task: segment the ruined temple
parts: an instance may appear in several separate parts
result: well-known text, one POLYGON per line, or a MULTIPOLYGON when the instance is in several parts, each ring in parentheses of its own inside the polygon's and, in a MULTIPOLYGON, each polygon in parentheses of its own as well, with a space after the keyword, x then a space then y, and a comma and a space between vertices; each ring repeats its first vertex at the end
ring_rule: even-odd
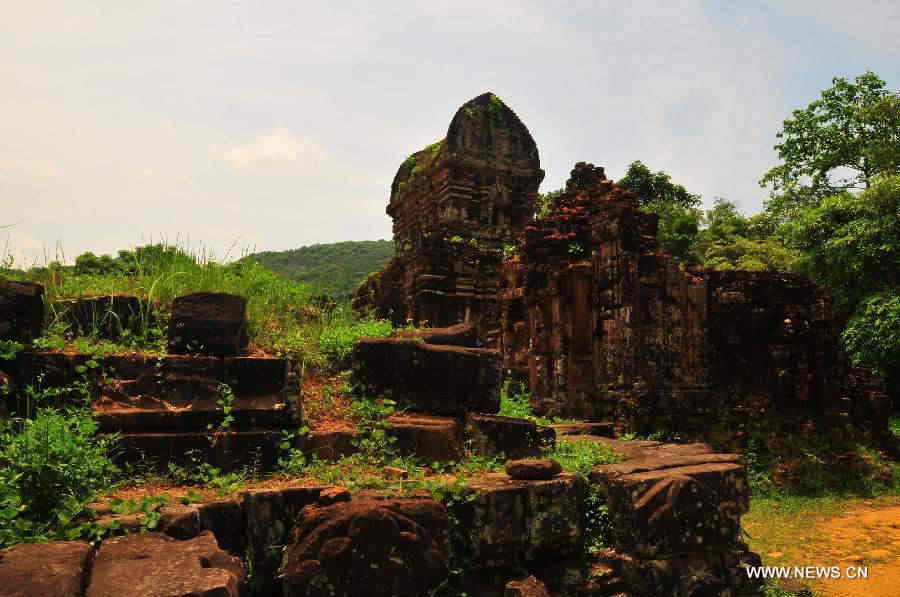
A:
POLYGON ((853 420, 876 434, 884 433, 889 405, 880 380, 864 371, 849 369, 839 348, 837 327, 831 311, 831 300, 815 284, 800 276, 775 272, 720 271, 680 266, 658 248, 656 215, 640 211, 638 199, 606 177, 603 168, 579 162, 575 167, 564 191, 545 216, 531 221, 523 230, 517 255, 504 263, 501 353, 504 367, 530 380, 534 407, 542 413, 616 422, 620 429, 683 431, 693 436, 707 432, 714 426, 761 417, 797 425, 812 418, 824 418, 838 425, 853 420))
POLYGON ((400 323, 409 320, 421 325, 446 326, 468 321, 480 327, 479 333, 488 346, 497 343, 499 272, 503 246, 512 243, 533 215, 538 188, 543 178, 537 147, 526 127, 509 107, 495 95, 487 92, 465 103, 454 116, 445 138, 409 156, 399 168, 393 181, 387 213, 392 219, 396 255, 384 270, 365 282, 356 295, 356 306, 374 306, 379 314, 400 323))
POLYGON ((537 190, 543 176, 534 140, 517 116, 495 95, 487 93, 464 104, 453 118, 446 138, 411 155, 400 167, 393 181, 387 213, 392 217, 396 255, 383 271, 370 277, 356 294, 357 307, 374 307, 379 315, 432 327, 472 323, 480 345, 498 349, 506 375, 529 382, 535 410, 542 414, 614 422, 621 431, 663 429, 695 435, 715 421, 723 425, 749 416, 778 417, 797 426, 814 418, 841 425, 849 420, 877 436, 886 433, 887 403, 882 382, 865 371, 850 369, 841 352, 830 300, 814 283, 795 275, 773 272, 717 271, 679 265, 660 250, 657 239, 658 216, 640 210, 639 199, 607 178, 602 167, 577 163, 564 192, 541 218, 533 219, 537 190))

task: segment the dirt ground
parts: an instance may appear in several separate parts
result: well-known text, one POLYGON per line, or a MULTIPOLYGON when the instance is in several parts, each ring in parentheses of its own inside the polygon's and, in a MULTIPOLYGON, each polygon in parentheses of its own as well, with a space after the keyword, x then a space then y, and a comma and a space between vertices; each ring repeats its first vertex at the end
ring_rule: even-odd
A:
MULTIPOLYGON (((777 537, 775 541, 751 541, 751 547, 759 551, 766 566, 837 566, 841 577, 798 581, 813 590, 816 596, 829 597, 900 597, 900 498, 873 500, 851 500, 843 510, 817 515, 814 511, 786 517, 786 521, 773 529, 777 537), (869 578, 848 578, 848 569, 867 569, 869 578)), ((746 526, 751 535, 761 536, 775 526, 771 519, 754 521, 752 516, 746 526)), ((797 588, 796 579, 790 587, 782 583, 783 588, 797 588)))

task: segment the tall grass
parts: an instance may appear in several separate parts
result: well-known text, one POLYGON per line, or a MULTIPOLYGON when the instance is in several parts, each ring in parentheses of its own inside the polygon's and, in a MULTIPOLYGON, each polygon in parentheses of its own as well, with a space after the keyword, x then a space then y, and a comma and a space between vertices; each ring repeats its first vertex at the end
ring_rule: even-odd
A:
POLYGON ((159 244, 121 252, 118 258, 103 262, 102 267, 90 268, 53 263, 44 267, 34 267, 26 271, 4 270, 3 277, 38 282, 44 286, 47 306, 47 329, 63 337, 66 333, 56 301, 88 296, 132 295, 145 299, 159 317, 146 317, 146 325, 158 329, 143 329, 132 348, 149 349, 160 346, 167 314, 175 297, 195 292, 221 292, 245 296, 248 301, 248 333, 252 348, 271 354, 293 358, 317 368, 337 366, 332 360, 337 356, 345 357, 350 343, 361 335, 387 335, 390 325, 367 318, 357 320, 348 304, 339 304, 333 309, 325 309, 311 299, 319 292, 316 288, 284 278, 260 265, 244 260, 227 264, 219 263, 207 251, 190 252, 178 246, 159 244))

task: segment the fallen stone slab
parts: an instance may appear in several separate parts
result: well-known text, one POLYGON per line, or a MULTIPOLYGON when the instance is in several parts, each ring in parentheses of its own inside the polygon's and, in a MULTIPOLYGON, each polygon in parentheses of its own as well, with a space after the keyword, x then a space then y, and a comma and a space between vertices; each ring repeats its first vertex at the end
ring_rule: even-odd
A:
POLYGON ((541 455, 543 445, 555 441, 555 434, 552 429, 540 427, 534 422, 527 419, 495 415, 470 413, 466 417, 465 431, 472 450, 475 454, 489 458, 503 455, 507 458, 518 459, 541 455))
POLYGON ((168 348, 170 352, 178 354, 195 353, 218 355, 236 355, 245 350, 248 343, 246 311, 247 298, 224 293, 214 293, 202 292, 179 297, 173 301, 168 331, 168 348))
POLYGON ((281 429, 262 429, 258 430, 228 431, 215 433, 198 431, 144 432, 122 432, 119 437, 120 453, 116 456, 119 462, 143 462, 165 467, 169 462, 181 465, 192 465, 195 457, 227 472, 250 464, 265 470, 273 468, 280 450, 281 429), (210 441, 215 436, 215 442, 210 441))
POLYGON ((244 593, 244 572, 241 560, 221 550, 211 532, 204 532, 191 540, 179 541, 160 532, 129 535, 107 539, 102 543, 94 560, 86 597, 229 597, 241 597, 244 593))
POLYGON ((447 416, 461 416, 468 412, 496 413, 499 407, 500 365, 499 353, 494 350, 454 346, 432 345, 401 338, 361 338, 354 347, 352 357, 355 379, 379 396, 388 395, 403 405, 409 405, 414 411, 447 416))
POLYGON ((285 597, 296 597, 321 594, 337 597, 367 596, 372 597, 414 597, 430 594, 447 576, 449 519, 446 507, 431 499, 402 499, 365 499, 343 502, 324 507, 310 505, 301 512, 284 557, 283 590, 285 597))
POLYGON ((88 542, 61 541, 57 542, 16 545, 7 551, 0 551, 0 597, 81 597, 87 580, 88 568, 93 549, 88 542))
POLYGON ((458 424, 454 418, 412 414, 390 416, 387 423, 389 432, 395 437, 398 450, 405 455, 416 456, 426 463, 452 461, 460 460, 463 456, 463 448, 458 424))

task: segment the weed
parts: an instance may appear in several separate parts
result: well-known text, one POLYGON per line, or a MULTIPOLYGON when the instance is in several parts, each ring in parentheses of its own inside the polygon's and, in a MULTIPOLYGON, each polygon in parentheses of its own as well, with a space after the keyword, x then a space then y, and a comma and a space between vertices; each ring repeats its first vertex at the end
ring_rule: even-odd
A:
POLYGON ((230 385, 221 382, 217 387, 217 397, 216 404, 222 411, 223 417, 216 428, 212 423, 207 423, 207 429, 211 430, 215 429, 214 433, 210 435, 210 442, 214 446, 221 434, 227 432, 230 428, 234 421, 233 411, 234 403, 236 398, 230 385))
POLYGON ((5 429, 0 437, 0 539, 0 548, 17 542, 37 540, 53 537, 69 524, 98 492, 109 487, 117 470, 110 458, 115 438, 97 438, 97 423, 88 409, 61 409, 39 408, 32 419, 17 419, 5 429))

